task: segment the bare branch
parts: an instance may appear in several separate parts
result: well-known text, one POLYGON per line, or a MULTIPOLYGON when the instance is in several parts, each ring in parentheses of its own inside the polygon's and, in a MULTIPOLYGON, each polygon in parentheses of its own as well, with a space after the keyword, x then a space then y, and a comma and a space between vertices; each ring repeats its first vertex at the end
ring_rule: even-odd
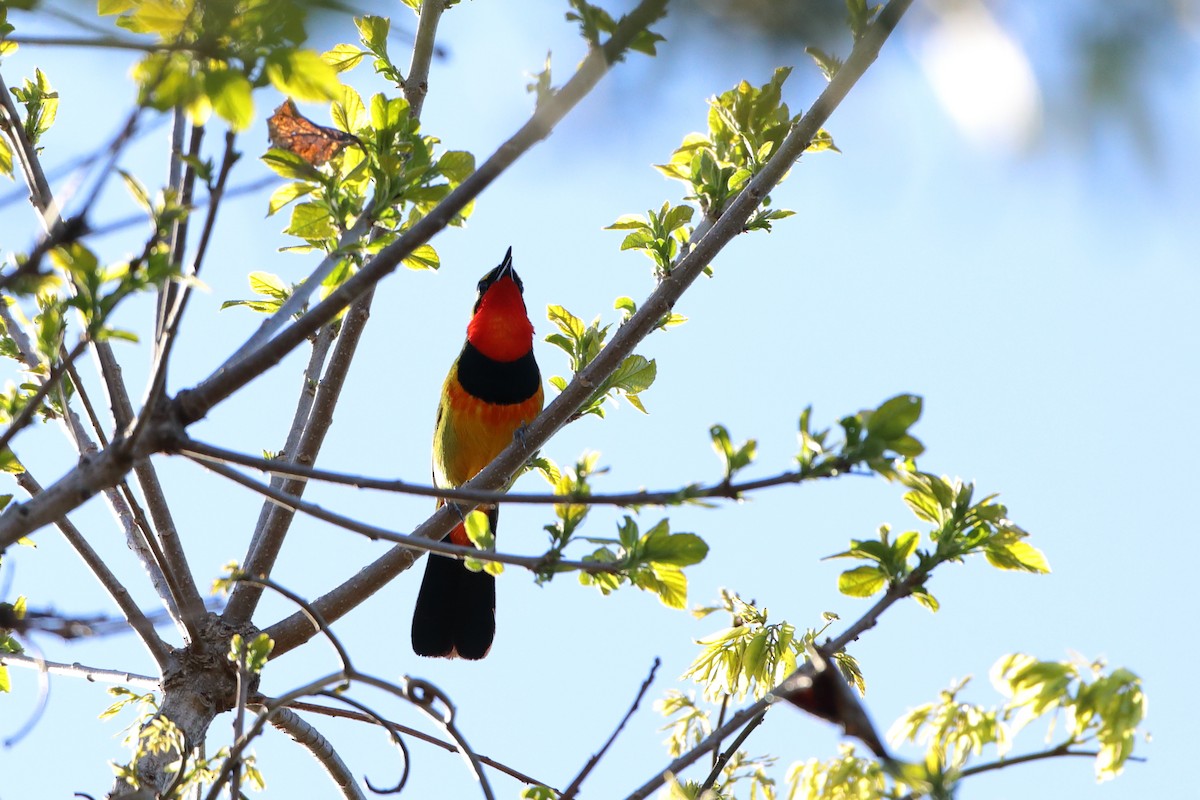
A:
MULTIPOLYGON (((349 517, 328 511, 318 505, 274 489, 219 464, 200 461, 200 465, 267 497, 291 511, 301 511, 309 515, 372 539, 393 542, 411 551, 413 561, 420 553, 431 552, 461 559, 471 558, 523 567, 537 573, 552 568, 558 571, 578 570, 590 573, 611 573, 620 571, 621 565, 615 562, 573 561, 558 559, 550 560, 545 556, 524 556, 480 550, 471 546, 457 545, 445 540, 427 538, 416 533, 402 534, 364 523, 349 517)), ((447 508, 448 513, 456 520, 461 521, 454 511, 447 508)), ((319 610, 319 600, 312 609, 319 610)))
MULTIPOLYGON (((160 670, 165 670, 169 663, 170 650, 159 636, 153 625, 134 601, 128 591, 82 534, 67 517, 64 516, 55 522, 64 536, 113 600, 128 623, 136 632, 160 670)), ((32 496, 41 492, 42 488, 30 473, 24 472, 16 476, 18 484, 32 496)))
MULTIPOLYGON (((298 463, 312 463, 316 459, 331 425, 337 403, 363 331, 369 318, 369 310, 374 294, 373 289, 354 303, 342 322, 341 329, 326 368, 293 458, 298 463)), ((269 575, 284 541, 293 517, 292 509, 273 505, 262 527, 255 532, 244 568, 250 575, 269 575)), ((237 622, 250 620, 261 595, 261 588, 248 582, 235 589, 224 615, 227 620, 237 622)), ((303 494, 308 481, 294 479, 283 483, 280 491, 297 497, 303 494)))
POLYGON ((270 724, 286 734, 313 756, 333 781, 343 797, 347 800, 366 800, 354 777, 350 770, 327 739, 313 726, 304 720, 292 710, 285 708, 278 708, 270 718, 270 724))
MULTIPOLYGON (((764 720, 769 707, 759 712, 739 733, 735 739, 725 751, 716 756, 712 769, 700 788, 697 796, 701 796, 715 785, 723 769, 749 736, 764 720)), ((718 752, 714 748, 714 754, 718 752)))
POLYGON ((649 674, 641 686, 632 704, 616 728, 599 751, 591 757, 580 772, 561 796, 560 800, 570 800, 576 796, 583 782, 609 749, 637 709, 653 681, 661 662, 660 658, 655 658, 649 674))
POLYGON ((22 654, 0 654, 0 665, 42 670, 50 674, 57 674, 80 678, 93 682, 122 684, 157 690, 160 688, 160 679, 135 673, 83 665, 77 662, 70 664, 36 659, 22 654))
MULTIPOLYGON (((350 719, 371 724, 380 724, 374 717, 347 710, 299 701, 293 701, 288 707, 297 710, 350 719)), ((400 732, 441 748, 449 752, 460 752, 456 745, 442 740, 418 730, 390 720, 384 720, 388 726, 400 732)), ((478 755, 480 762, 512 777, 528 785, 539 785, 550 786, 545 782, 539 780, 483 755, 478 755)))
POLYGON ((482 489, 442 488, 400 480, 375 478, 327 470, 244 454, 200 442, 189 438, 180 443, 174 452, 205 461, 236 464, 253 468, 275 475, 287 475, 360 488, 443 499, 449 502, 464 502, 485 504, 562 505, 666 506, 707 499, 741 500, 742 495, 762 489, 851 474, 871 474, 852 472, 853 464, 848 461, 821 473, 793 470, 762 478, 739 482, 723 481, 707 485, 691 484, 678 489, 586 494, 514 493, 482 489))

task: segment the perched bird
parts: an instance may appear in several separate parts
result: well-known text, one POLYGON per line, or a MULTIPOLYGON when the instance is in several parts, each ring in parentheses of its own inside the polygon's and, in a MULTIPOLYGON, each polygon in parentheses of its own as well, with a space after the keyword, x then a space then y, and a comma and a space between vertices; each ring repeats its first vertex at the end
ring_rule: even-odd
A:
MULTIPOLYGON (((512 440, 515 432, 539 415, 544 399, 541 377, 532 351, 533 329, 523 299, 523 284, 513 267, 510 247, 501 263, 478 282, 478 295, 467 330, 467 339, 443 386, 433 436, 433 481, 441 489, 463 485, 492 461, 512 440)), ((412 639, 414 653, 423 656, 474 659, 484 658, 490 648, 495 634, 495 579, 490 573, 469 571, 462 561, 430 553, 413 616, 412 639)), ((471 544, 461 521, 447 538, 457 545, 471 544)), ((486 505, 492 532, 496 531, 498 507, 486 505)))

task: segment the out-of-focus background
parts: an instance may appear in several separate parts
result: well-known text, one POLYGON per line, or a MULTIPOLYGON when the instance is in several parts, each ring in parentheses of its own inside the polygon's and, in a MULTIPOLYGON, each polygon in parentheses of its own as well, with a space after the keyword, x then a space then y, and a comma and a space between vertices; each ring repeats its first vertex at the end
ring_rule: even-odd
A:
MULTIPOLYGON (((677 308, 690 322, 649 339, 641 351, 659 364, 644 416, 628 406, 570 425, 545 450, 563 464, 592 449, 609 470, 596 489, 668 488, 721 477, 706 431, 715 422, 760 443, 754 475, 786 470, 796 450, 796 417, 809 404, 820 426, 903 391, 925 397, 922 467, 996 490, 1054 568, 1047 577, 1000 573, 978 560, 940 570, 930 588, 943 604, 937 615, 905 602, 853 647, 867 678, 866 706, 881 727, 970 674, 965 701, 999 703, 986 674, 1000 655, 1020 650, 1044 659, 1101 658, 1139 673, 1150 696, 1149 742, 1116 782, 1096 787, 1088 759, 1056 760, 1002 770, 965 782, 960 797, 1095 798, 1178 796, 1199 709, 1188 666, 1196 659, 1189 550, 1200 383, 1197 379, 1200 214, 1198 30, 1200 7, 1194 0, 1069 0, 1057 3, 918 0, 879 59, 827 125, 842 152, 805 156, 772 199, 798 215, 732 243, 677 308)), ((648 260, 618 250, 622 234, 601 230, 619 216, 681 200, 682 188, 651 169, 706 120, 706 99, 744 80, 761 85, 778 65, 796 66, 784 93, 794 112, 810 104, 825 82, 803 47, 848 53, 841 2, 675 2, 657 59, 634 55, 480 199, 468 227, 438 236, 439 273, 400 272, 384 283, 319 465, 358 473, 424 480, 438 388, 461 343, 476 281, 511 244, 539 336, 550 332, 545 305, 616 322, 615 297, 643 298, 654 285, 648 260)), ((499 580, 499 635, 483 663, 416 660, 407 630, 419 571, 407 573, 335 627, 363 671, 429 678, 455 699, 459 724, 477 750, 562 789, 614 728, 657 655, 664 660, 652 698, 674 684, 720 619, 694 620, 633 589, 605 598, 567 576, 541 588, 517 569, 499 580)), ((805 628, 830 611, 851 622, 869 605, 836 593, 840 562, 820 561, 885 523, 916 528, 896 486, 850 477, 827 485, 775 489, 715 510, 671 510, 672 529, 701 533, 713 550, 690 574, 690 603, 709 605, 724 586, 805 628)), ((529 116, 533 101, 524 88, 551 51, 556 81, 565 79, 584 52, 564 2, 460 3, 444 16, 422 127, 449 147, 485 157, 529 116)), ((205 378, 261 321, 245 309, 218 311, 221 301, 249 296, 246 273, 262 269, 298 281, 316 261, 280 252, 285 216, 263 220, 271 186, 229 200, 170 373, 172 392, 205 378)), ((97 684, 54 678, 44 717, 3 756, 3 798, 99 796, 111 780, 106 760, 122 758, 118 722, 96 720, 109 701, 97 684)), ((133 101, 129 52, 25 45, 1 66, 10 87, 40 65, 62 98, 42 155, 60 192, 72 184, 71 164, 112 137, 133 101)), ((193 567, 203 584, 241 556, 260 507, 256 497, 176 458, 158 459, 193 567)), ((2 590, 68 614, 112 612, 99 588, 53 529, 5 555, 2 590)), ((192 429, 197 438, 250 452, 280 448, 305 357, 299 352, 192 429)), ((315 596, 379 553, 382 546, 303 517, 295 525, 275 578, 305 596, 315 596)), ((584 797, 621 797, 667 763, 659 719, 647 701, 586 784, 584 797)), ((834 754, 838 736, 825 724, 780 707, 750 739, 748 750, 778 755, 777 778, 792 761, 834 754)), ((272 797, 335 797, 319 768, 282 736, 270 734, 255 748, 272 797)), ((313 501, 404 532, 423 519, 432 505, 423 500, 313 486, 313 501)), ((316 720, 358 774, 387 785, 400 768, 382 733, 348 722, 316 720)), ((411 797, 477 797, 461 760, 413 741, 411 797)), ((146 672, 153 666, 130 635, 72 644, 35 638, 49 659, 146 672)), ((148 608, 155 599, 99 500, 73 517, 148 608)), ((49 428, 18 438, 15 451, 44 484, 75 463, 61 432, 49 428)), ((334 654, 318 644, 274 663, 262 689, 277 694, 335 668, 334 654)), ((507 507, 499 533, 502 550, 541 553, 549 510, 507 507)), ((0 186, 0 242, 19 252, 35 241, 36 221, 17 185, 0 186)), ((258 124, 244 137, 235 186, 264 178, 265 116, 282 98, 257 94, 258 124)), ((168 125, 158 125, 121 162, 154 187, 164 179, 168 125)), ((9 737, 34 710, 36 676, 13 669, 14 693, 0 698, 0 736, 9 737)), ((79 35, 65 18, 12 14, 20 35, 79 35)), ((316 49, 356 39, 350 20, 323 16, 311 24, 316 49)), ((392 51, 403 65, 411 16, 398 2, 362 6, 394 17, 392 51)), ((130 387, 145 385, 146 352, 118 344, 130 387)), ((358 695, 400 722, 421 724, 412 709, 366 690, 358 695)), ((135 211, 116 182, 96 220, 119 221, 135 211)), ((138 300, 122 310, 116 324, 146 333, 153 305, 138 300)), ((137 226, 101 240, 107 258, 141 248, 137 226)), ((566 374, 565 358, 544 343, 537 350, 545 375, 566 374)), ((366 94, 384 90, 365 65, 346 78, 366 94)), ((618 512, 596 509, 589 530, 608 537, 618 512)), ((270 597, 258 618, 264 626, 293 609, 270 597)), ((1041 727, 1023 734, 1014 753, 1042 748, 1041 727)), ((498 795, 515 798, 519 785, 497 776, 498 795)), ((95 6, 62 2, 57 8, 85 17, 95 6)), ((311 104, 301 110, 321 123, 327 112, 311 104)), ((542 489, 530 475, 517 488, 542 489)))

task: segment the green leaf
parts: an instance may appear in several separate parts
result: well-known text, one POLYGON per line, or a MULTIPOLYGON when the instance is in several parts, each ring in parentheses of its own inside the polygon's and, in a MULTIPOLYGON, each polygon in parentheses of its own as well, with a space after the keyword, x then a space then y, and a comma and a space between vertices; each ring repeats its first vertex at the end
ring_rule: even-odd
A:
POLYGON ((310 183, 302 182, 292 182, 281 186, 273 192, 269 200, 267 216, 271 216, 290 203, 315 191, 316 187, 310 183))
POLYGON ((14 177, 13 168, 12 152, 7 139, 0 137, 0 172, 11 179, 14 177))
POLYGON ((138 0, 98 0, 98 14, 102 16, 121 14, 136 7, 138 0))
POLYGON ((367 48, 377 55, 386 56, 387 52, 387 40, 390 29, 390 18, 371 15, 365 15, 354 20, 358 29, 361 40, 367 48))
POLYGON ((691 533, 682 533, 670 534, 664 529, 660 530, 657 526, 641 539, 642 554, 649 562, 669 564, 681 567, 693 565, 702 561, 707 555, 710 547, 698 536, 691 533))
POLYGON ((356 67, 362 60, 365 55, 364 51, 354 45, 343 43, 335 46, 321 55, 321 59, 338 73, 345 72, 356 67))
POLYGON ((985 555, 990 564, 1000 569, 1009 570, 1017 570, 1043 574, 1051 571, 1047 560, 1041 551, 1025 542, 1019 540, 1001 544, 996 546, 989 546, 985 548, 985 555))
POLYGON ((133 10, 132 14, 119 20, 120 26, 137 33, 157 33, 165 39, 173 38, 182 31, 191 9, 191 4, 178 3, 173 0, 141 0, 135 4, 126 5, 124 9, 133 10))
POLYGON ((251 82, 240 72, 228 69, 219 69, 205 74, 205 88, 213 108, 217 115, 226 120, 234 131, 244 131, 253 121, 254 111, 251 82))
POLYGON ((440 266, 440 259, 435 249, 430 244, 422 244, 402 260, 402 264, 406 267, 413 270, 423 270, 428 269, 437 270, 440 266))
POLYGON ((291 221, 285 232, 311 242, 314 241, 335 239, 338 233, 329 210, 324 204, 312 202, 297 204, 293 209, 291 221))
POLYGON ((880 567, 870 566, 861 566, 844 572, 839 575, 838 584, 839 591, 849 596, 863 598, 872 596, 885 588, 887 581, 886 575, 880 567))
POLYGON ((805 47, 805 52, 814 60, 824 75, 827 81, 831 81, 843 64, 842 60, 837 57, 827 53, 819 48, 814 46, 805 47))
POLYGON ((325 101, 336 99, 341 93, 341 86, 334 68, 324 61, 320 55, 310 50, 281 48, 268 55, 266 62, 266 73, 273 86, 282 93, 296 100, 325 101))
POLYGON ((648 223, 642 215, 623 215, 610 225, 602 229, 604 230, 635 230, 644 229, 649 227, 648 223))
POLYGON ((607 386, 620 389, 630 394, 638 394, 650 388, 656 378, 656 364, 654 360, 648 360, 638 354, 634 354, 626 357, 606 382, 607 386))
POLYGON ((279 300, 285 300, 291 296, 292 289, 274 274, 260 271, 251 272, 248 277, 251 290, 258 294, 267 296, 279 300))
POLYGON ((671 608, 682 609, 686 608, 687 602, 687 577, 680 568, 673 565, 655 562, 650 565, 650 570, 653 576, 653 581, 645 578, 638 582, 641 587, 656 594, 663 605, 671 608))
POLYGON ((917 395, 903 394, 887 400, 869 415, 866 426, 868 434, 889 441, 906 435, 909 428, 919 419, 922 409, 922 399, 917 395))
POLYGON ((471 153, 464 151, 447 151, 439 159, 437 163, 438 171, 449 180, 452 185, 458 185, 471 175, 475 169, 475 158, 471 153))
POLYGON ((289 151, 277 148, 270 148, 260 159, 277 174, 286 179, 316 182, 320 181, 324 178, 317 169, 296 154, 289 151))

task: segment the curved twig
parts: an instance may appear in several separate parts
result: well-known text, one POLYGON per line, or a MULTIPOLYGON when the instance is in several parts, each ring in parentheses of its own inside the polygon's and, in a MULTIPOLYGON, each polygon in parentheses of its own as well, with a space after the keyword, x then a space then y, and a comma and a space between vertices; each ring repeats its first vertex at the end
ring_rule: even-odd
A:
POLYGON ((391 788, 381 789, 375 787, 367 776, 363 777, 364 782, 370 791, 376 794, 397 794, 402 791, 407 782, 410 772, 411 760, 408 748, 401 737, 399 728, 366 705, 347 696, 330 692, 321 692, 320 696, 348 705, 357 710, 368 718, 375 724, 385 729, 401 754, 404 765, 401 777, 395 786, 391 788))
MULTIPOLYGON (((378 724, 377 720, 373 717, 342 709, 299 701, 292 701, 287 707, 295 710, 311 712, 333 717, 344 718, 371 724, 378 724)), ((391 720, 385 720, 387 725, 402 733, 452 753, 459 752, 457 746, 424 732, 391 720)), ((549 784, 484 755, 477 754, 481 763, 531 786, 549 786, 549 784)), ((557 795, 562 793, 550 787, 557 795)))
POLYGON ((241 583, 253 583, 272 590, 295 603, 310 620, 316 629, 325 635, 341 661, 344 673, 349 674, 355 672, 348 652, 318 611, 309 603, 297 594, 270 579, 242 573, 233 577, 234 581, 241 583))
POLYGON ((21 741, 33 728, 41 718, 47 706, 50 692, 49 672, 43 652, 30 639, 24 638, 26 647, 35 654, 29 657, 34 663, 38 671, 38 694, 34 709, 24 723, 10 736, 0 743, 5 748, 12 747, 21 741))

